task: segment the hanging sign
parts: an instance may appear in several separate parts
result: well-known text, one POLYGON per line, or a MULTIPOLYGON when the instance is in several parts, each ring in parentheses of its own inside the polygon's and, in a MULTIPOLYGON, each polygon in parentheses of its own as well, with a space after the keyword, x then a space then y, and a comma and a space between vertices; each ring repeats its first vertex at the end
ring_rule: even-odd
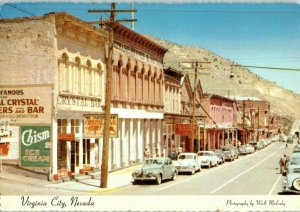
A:
MULTIPOLYGON (((104 122, 105 118, 104 114, 98 115, 100 114, 88 114, 84 115, 84 137, 87 138, 93 138, 102 137, 104 132, 104 122)), ((110 120, 109 133, 110 137, 114 137, 117 138, 118 136, 118 115, 116 114, 111 114, 110 116, 110 120)))

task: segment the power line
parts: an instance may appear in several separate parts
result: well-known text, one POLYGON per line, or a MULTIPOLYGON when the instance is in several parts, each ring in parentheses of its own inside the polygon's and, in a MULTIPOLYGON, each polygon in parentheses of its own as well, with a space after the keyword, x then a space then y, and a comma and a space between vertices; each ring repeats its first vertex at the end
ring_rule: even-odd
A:
MULTIPOLYGON (((300 15, 300 11, 283 11, 275 10, 277 11, 266 10, 262 10, 258 11, 254 10, 209 10, 201 9, 203 10, 193 9, 195 10, 191 9, 139 9, 139 13, 142 12, 164 12, 162 13, 168 12, 172 13, 174 12, 179 13, 177 12, 188 13, 251 13, 255 14, 255 13, 259 14, 263 13, 270 14, 285 14, 300 15)), ((53 7, 27 7, 25 8, 36 10, 57 10, 57 8, 53 7)), ((80 11, 83 9, 81 8, 65 8, 65 10, 69 10, 80 11)))
POLYGON ((4 3, 7 5, 16 9, 20 11, 31 15, 36 17, 36 15, 32 13, 25 10, 21 9, 16 6, 9 3, 4 3))
POLYGON ((279 70, 294 71, 300 71, 300 69, 296 68, 287 68, 271 67, 257 66, 241 65, 231 65, 233 66, 240 67, 255 68, 266 69, 275 70, 279 70))

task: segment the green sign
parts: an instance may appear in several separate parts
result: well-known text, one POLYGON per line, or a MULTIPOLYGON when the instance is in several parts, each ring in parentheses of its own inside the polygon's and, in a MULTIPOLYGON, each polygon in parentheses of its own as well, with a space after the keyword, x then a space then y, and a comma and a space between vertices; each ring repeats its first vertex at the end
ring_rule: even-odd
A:
POLYGON ((50 139, 51 131, 50 126, 21 126, 21 166, 26 167, 33 167, 37 168, 50 167, 50 139))

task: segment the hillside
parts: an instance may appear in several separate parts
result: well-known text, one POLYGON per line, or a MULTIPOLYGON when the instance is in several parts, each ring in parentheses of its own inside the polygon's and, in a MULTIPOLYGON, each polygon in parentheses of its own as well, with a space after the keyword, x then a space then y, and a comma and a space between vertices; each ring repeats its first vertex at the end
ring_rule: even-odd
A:
POLYGON ((168 49, 168 51, 165 56, 165 67, 171 66, 179 70, 183 70, 181 62, 186 61, 191 61, 195 60, 202 61, 208 61, 212 63, 208 64, 204 64, 201 66, 208 68, 201 71, 204 73, 209 73, 209 75, 201 75, 200 78, 204 93, 212 93, 232 98, 239 97, 255 97, 262 100, 265 100, 271 103, 271 112, 281 115, 291 116, 296 119, 300 119, 300 110, 296 110, 300 104, 300 95, 297 94, 278 85, 274 82, 269 81, 253 73, 249 69, 239 66, 234 62, 223 58, 207 50, 198 47, 178 45, 147 35, 144 36, 148 38, 168 49), (230 78, 231 72, 233 71, 234 77, 230 78))

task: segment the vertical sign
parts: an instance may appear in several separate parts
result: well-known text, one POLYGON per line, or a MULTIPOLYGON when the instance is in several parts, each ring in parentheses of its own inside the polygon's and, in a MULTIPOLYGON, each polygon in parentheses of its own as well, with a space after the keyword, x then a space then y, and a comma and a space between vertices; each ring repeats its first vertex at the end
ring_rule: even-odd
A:
POLYGON ((21 126, 21 166, 26 167, 42 168, 46 167, 50 167, 50 135, 51 135, 50 131, 50 126, 21 126))

